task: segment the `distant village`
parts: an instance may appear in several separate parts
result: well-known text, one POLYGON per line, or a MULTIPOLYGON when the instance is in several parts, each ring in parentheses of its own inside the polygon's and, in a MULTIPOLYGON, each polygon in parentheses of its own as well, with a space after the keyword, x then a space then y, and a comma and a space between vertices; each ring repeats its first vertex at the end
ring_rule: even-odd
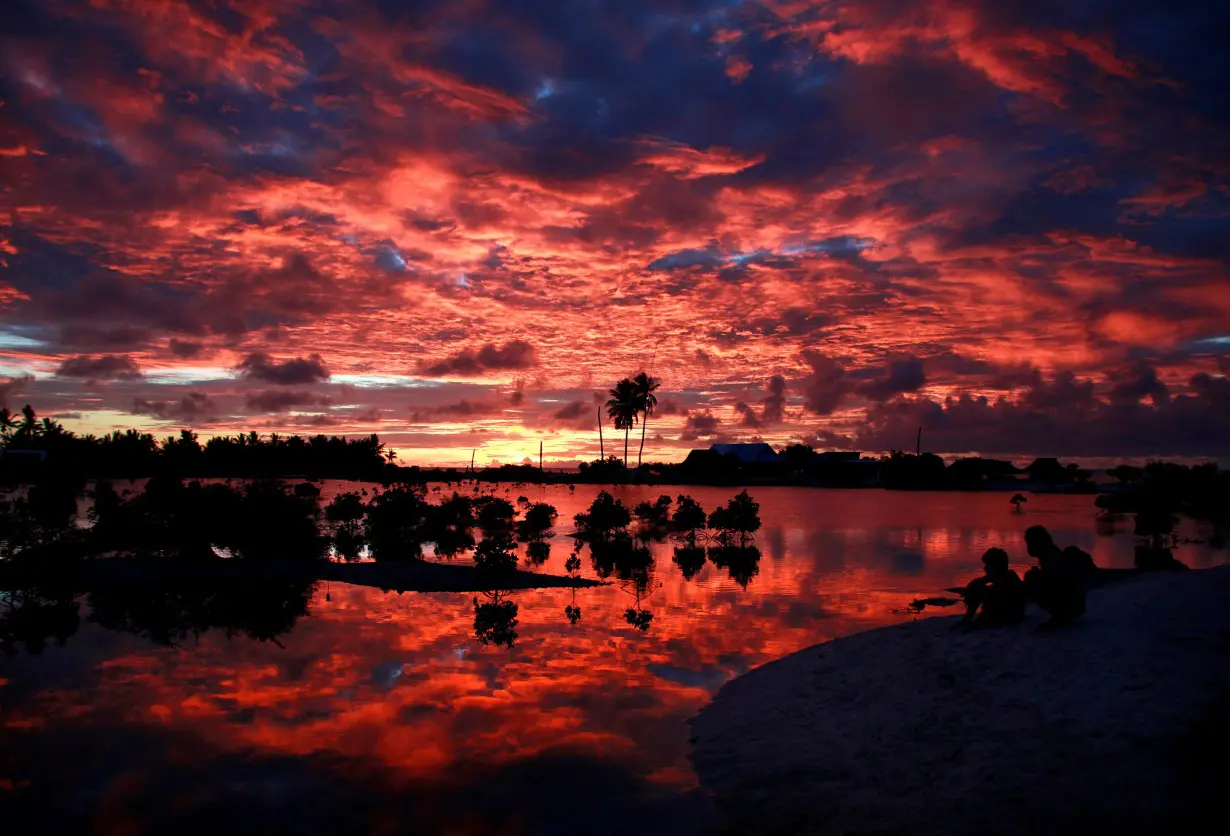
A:
POLYGON ((973 457, 957 459, 948 464, 938 454, 893 452, 882 456, 866 456, 857 451, 817 451, 799 443, 777 450, 765 442, 717 444, 691 451, 681 463, 650 463, 628 468, 616 457, 580 463, 578 470, 545 470, 534 464, 505 465, 480 469, 403 469, 417 472, 422 479, 445 481, 466 478, 494 481, 669 484, 686 485, 789 485, 840 488, 878 488, 916 490, 978 490, 1089 493, 1116 490, 1115 484, 1097 484, 1094 471, 1053 458, 1038 458, 1022 468, 1007 460, 973 457))

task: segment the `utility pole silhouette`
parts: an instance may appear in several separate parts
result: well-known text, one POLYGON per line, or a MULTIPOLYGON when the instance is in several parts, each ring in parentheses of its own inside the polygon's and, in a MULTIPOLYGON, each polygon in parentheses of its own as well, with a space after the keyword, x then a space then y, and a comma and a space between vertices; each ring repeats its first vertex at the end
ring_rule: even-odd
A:
POLYGON ((476 448, 472 452, 472 457, 470 465, 469 472, 474 473, 475 461, 476 448))
POLYGON ((544 472, 543 471, 543 443, 540 439, 539 463, 540 473, 544 472))
POLYGON ((918 429, 916 444, 916 455, 920 455, 921 451, 921 437, 923 429, 921 425, 918 429))
POLYGON ((603 440, 602 415, 602 407, 600 403, 597 408, 598 422, 598 427, 600 439, 600 461, 605 461, 604 445, 603 440))

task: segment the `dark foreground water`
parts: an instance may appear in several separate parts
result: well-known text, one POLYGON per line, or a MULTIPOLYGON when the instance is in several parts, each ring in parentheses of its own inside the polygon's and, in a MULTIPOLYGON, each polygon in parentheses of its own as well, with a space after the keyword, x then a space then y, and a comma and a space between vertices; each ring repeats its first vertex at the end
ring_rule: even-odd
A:
MULTIPOLYGON (((1108 568, 1132 566, 1134 540, 1129 531, 1097 530, 1092 496, 1031 496, 1024 515, 1012 514, 1004 494, 919 493, 753 488, 765 526, 755 540, 761 556, 721 567, 707 561, 689 580, 674 559, 670 541, 652 546, 653 567, 598 589, 525 591, 498 595, 388 593, 334 584, 305 592, 308 616, 295 618, 296 607, 245 630, 243 607, 168 628, 174 607, 150 614, 137 602, 82 602, 80 627, 62 645, 0 658, 0 823, 33 823, 43 832, 156 833, 341 832, 372 833, 707 833, 719 825, 689 766, 686 721, 727 680, 757 665, 821 641, 910 618, 894 612, 918 595, 935 595, 979 572, 981 551, 1000 545, 1025 569, 1022 533, 1030 524, 1046 525, 1061 545, 1078 544, 1108 568), (516 624, 486 635, 503 639, 516 632, 511 648, 476 639, 476 603, 507 618, 516 606, 516 624), (581 609, 575 625, 566 609, 581 609)), ((563 532, 596 493, 593 487, 495 487, 497 495, 555 503, 563 532)), ((1175 554, 1194 568, 1223 562, 1227 552, 1186 544, 1175 554)), ((572 541, 559 536, 542 571, 562 574, 572 541)), ((732 496, 733 489, 686 489, 708 509, 732 496)), ((663 492, 649 487, 614 489, 630 505, 663 492)), ((581 575, 593 577, 596 566, 584 550, 581 575)))

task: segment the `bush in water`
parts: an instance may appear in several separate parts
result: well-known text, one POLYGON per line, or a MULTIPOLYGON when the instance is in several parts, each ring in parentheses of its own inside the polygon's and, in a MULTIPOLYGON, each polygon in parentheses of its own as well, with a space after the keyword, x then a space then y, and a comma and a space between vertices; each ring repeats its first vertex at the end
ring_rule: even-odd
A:
POLYGON ((707 520, 707 516, 702 506, 690 496, 679 495, 676 502, 676 509, 671 521, 674 528, 681 533, 695 534, 699 530, 705 528, 707 520))
POLYGON ((661 495, 655 502, 651 503, 647 501, 639 503, 635 508, 633 513, 641 524, 646 527, 655 528, 665 527, 670 520, 670 508, 672 501, 668 495, 661 495))
POLYGON ((575 515, 574 520, 580 535, 592 538, 607 538, 624 530, 631 523, 631 517, 624 504, 606 491, 602 491, 595 498, 587 512, 575 515))
POLYGON ((719 539, 725 541, 735 539, 745 542, 756 531, 762 526, 759 516, 759 506, 745 490, 731 499, 727 505, 714 510, 710 515, 708 521, 709 527, 717 532, 719 539))
POLYGON ((531 542, 541 540, 549 536, 559 513, 554 506, 547 503, 536 503, 528 506, 522 519, 518 526, 518 536, 522 541, 531 542))

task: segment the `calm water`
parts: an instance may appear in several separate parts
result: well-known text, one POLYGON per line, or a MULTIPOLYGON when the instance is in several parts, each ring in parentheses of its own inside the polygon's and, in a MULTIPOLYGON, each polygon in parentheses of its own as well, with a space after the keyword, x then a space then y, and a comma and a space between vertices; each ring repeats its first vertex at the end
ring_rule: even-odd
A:
MULTIPOLYGON (((1024 569, 1023 529, 1046 524, 1061 545, 1078 544, 1104 566, 1132 565, 1131 532, 1097 533, 1092 496, 1031 496, 1024 515, 1011 514, 1006 495, 757 488, 764 527, 755 540, 763 556, 745 588, 710 562, 689 581, 672 561, 671 543, 653 545, 654 567, 638 607, 654 615, 646 632, 627 623, 624 613, 639 601, 630 581, 595 589, 526 591, 501 596, 518 606, 514 647, 482 646, 475 638, 474 595, 396 593, 332 584, 313 591, 308 615, 274 641, 260 642, 214 630, 171 647, 91 622, 84 606, 82 624, 64 646, 0 659, 0 815, 37 815, 44 826, 118 833, 344 829, 356 832, 486 833, 705 832, 716 823, 689 767, 686 721, 726 680, 765 662, 823 640, 909 618, 893 612, 916 596, 938 594, 978 573, 983 549, 1003 546, 1024 569), (580 606, 581 620, 571 625, 564 608, 580 606)), ((562 532, 595 495, 593 487, 495 487, 496 495, 550 502, 559 508, 562 532)), ((1192 567, 1222 562, 1226 552, 1190 544, 1175 553, 1192 567)), ((563 573, 572 541, 559 536, 542 571, 563 573)), ((733 496, 734 489, 691 488, 707 510, 733 496)), ((664 492, 653 487, 614 490, 629 505, 664 492)), ((581 575, 595 574, 586 550, 581 575)), ((345 486, 329 484, 324 500, 345 486)))

